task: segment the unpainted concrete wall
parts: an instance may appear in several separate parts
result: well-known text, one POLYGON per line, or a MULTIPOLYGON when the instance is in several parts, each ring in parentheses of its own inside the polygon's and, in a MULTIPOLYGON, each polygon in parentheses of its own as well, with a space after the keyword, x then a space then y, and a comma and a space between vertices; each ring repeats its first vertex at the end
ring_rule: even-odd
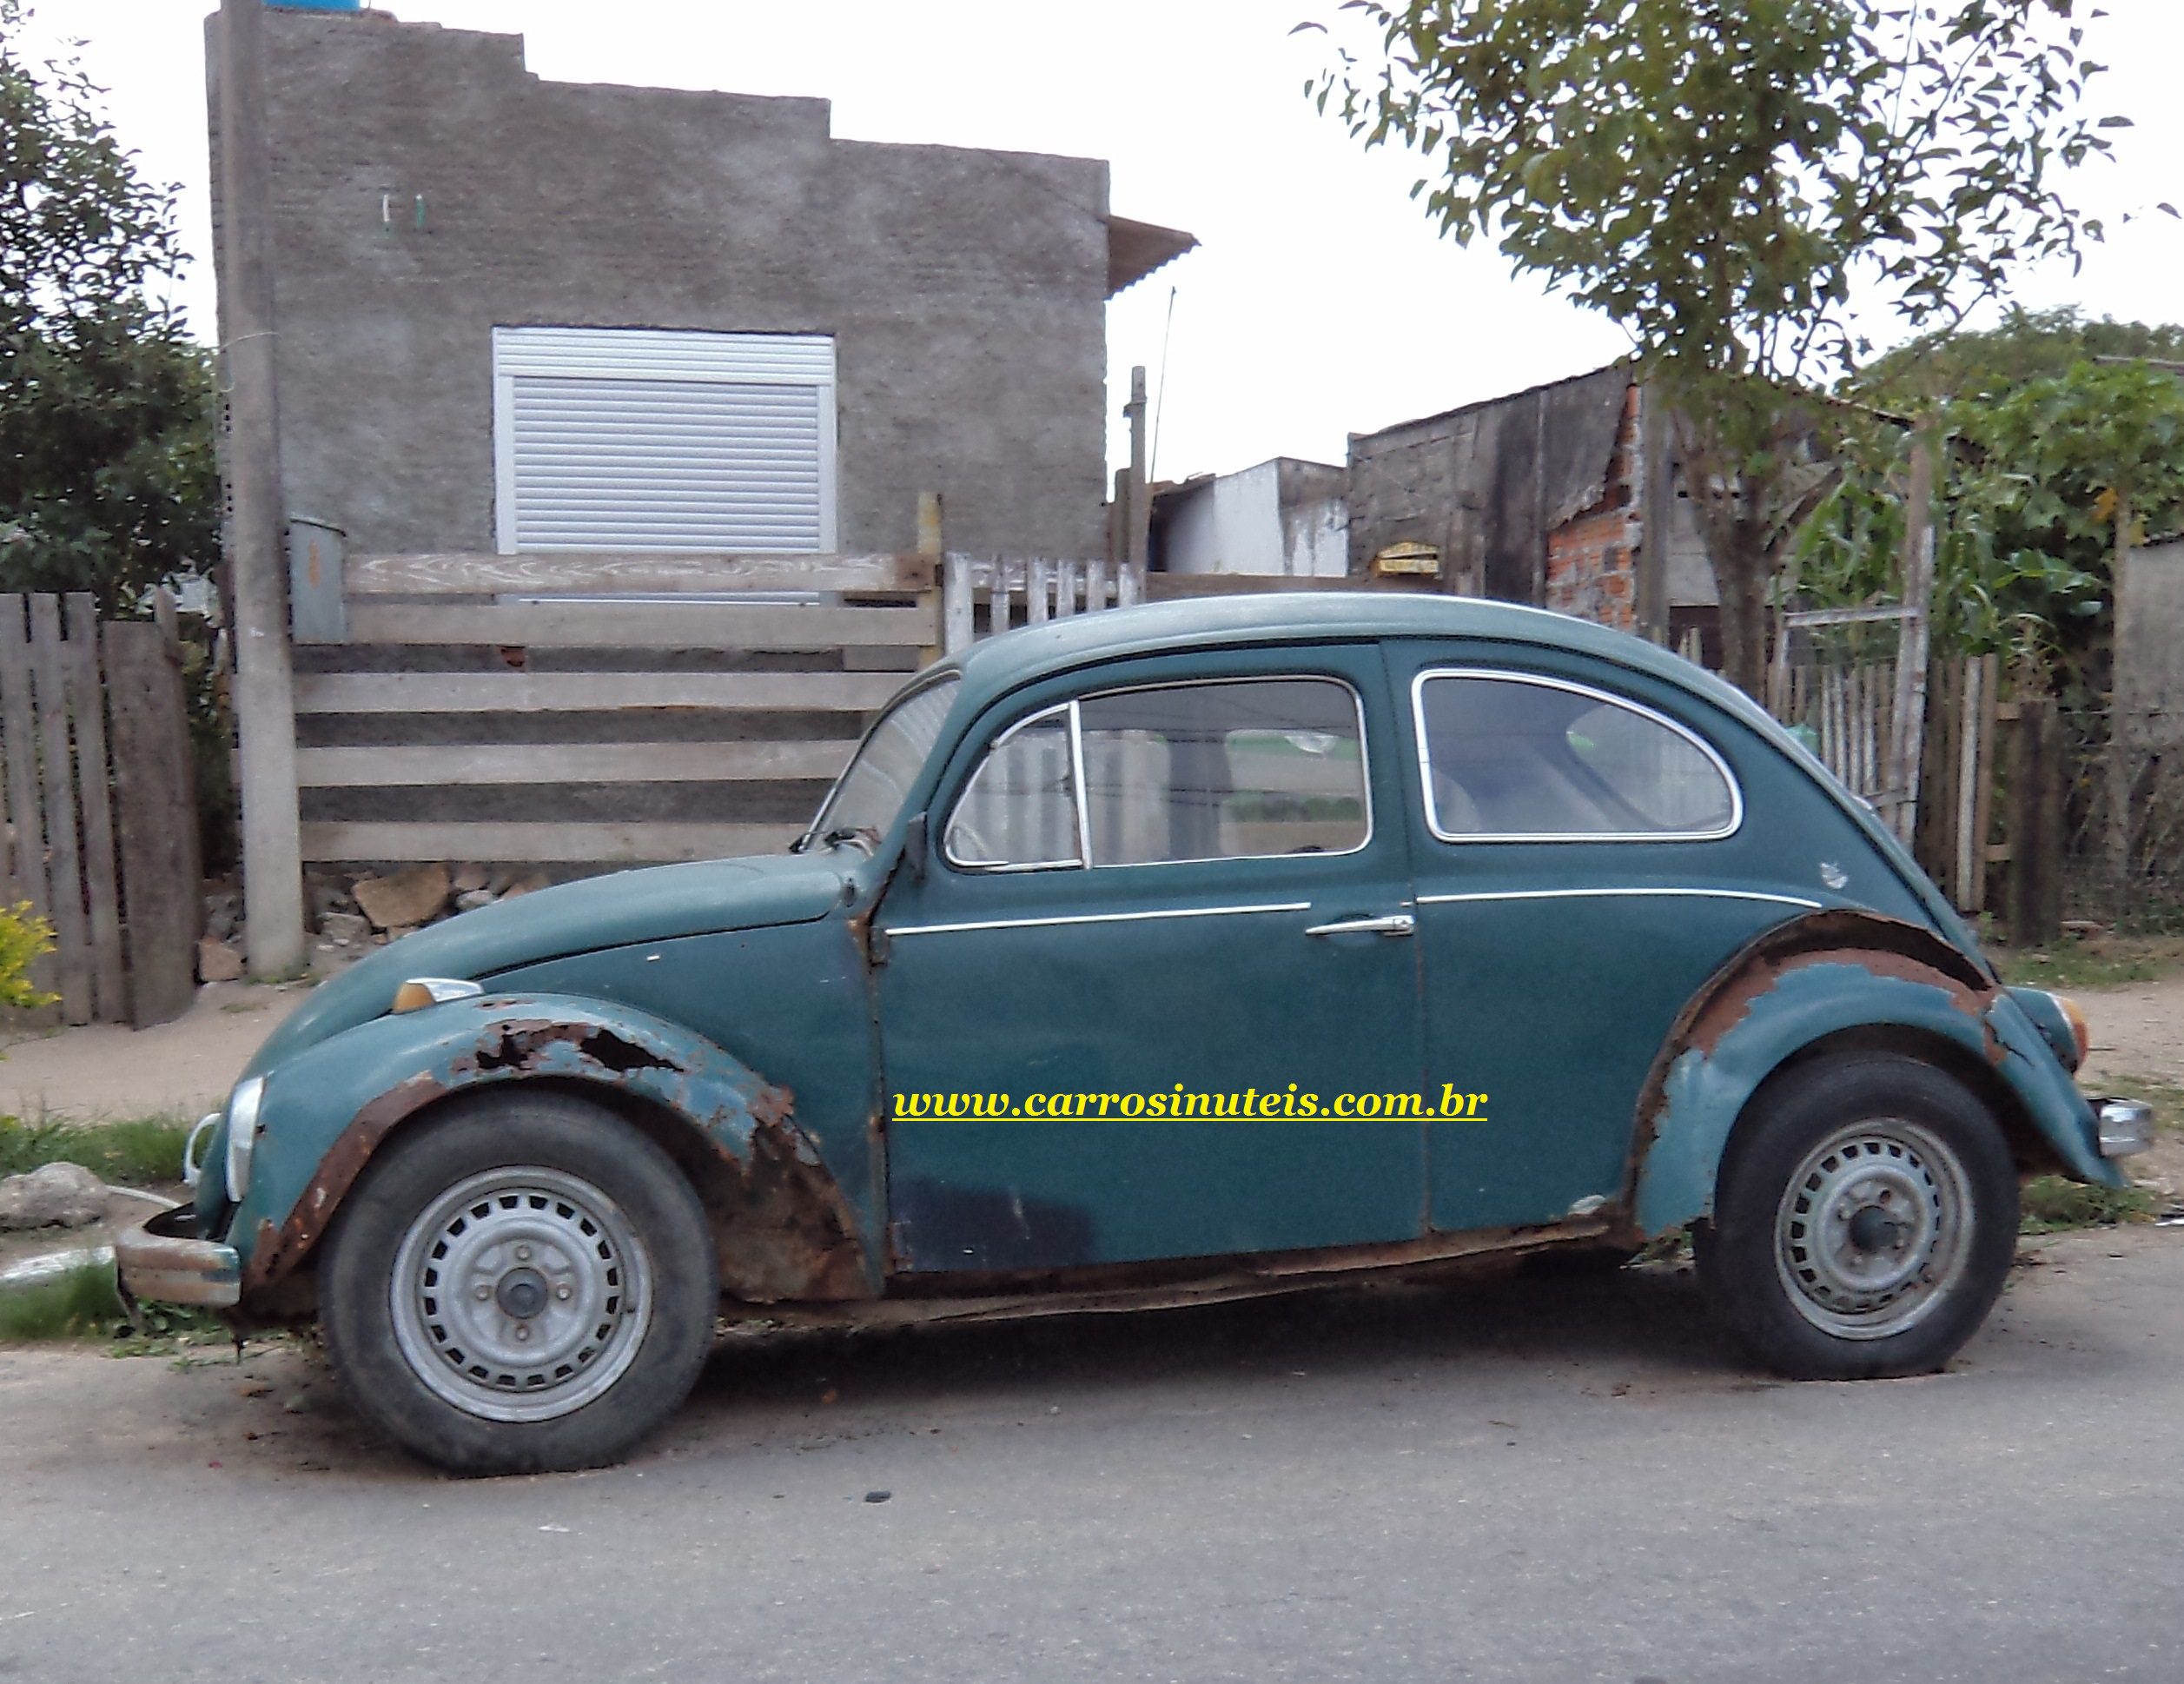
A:
POLYGON ((2184 538, 2127 552, 2115 582, 2113 731, 2117 740, 2139 748, 2171 749, 2184 746, 2184 538))
POLYGON ((493 548, 494 539, 491 330, 496 325, 586 325, 834 335, 839 368, 839 545, 845 552, 910 548, 919 491, 943 494, 951 548, 1069 557, 1100 554, 1103 489, 1107 166, 1093 160, 832 140, 826 102, 544 82, 525 71, 521 37, 397 22, 386 15, 272 11, 265 17, 273 175, 280 425, 289 509, 347 527, 353 553, 493 548))
POLYGON ((1546 533, 1600 502, 1630 381, 1628 370, 1615 367, 1371 434, 1351 435, 1349 454, 1350 570, 1363 573, 1376 553, 1398 541, 1432 543, 1442 552, 1444 588, 1537 605, 1544 597, 1546 533))

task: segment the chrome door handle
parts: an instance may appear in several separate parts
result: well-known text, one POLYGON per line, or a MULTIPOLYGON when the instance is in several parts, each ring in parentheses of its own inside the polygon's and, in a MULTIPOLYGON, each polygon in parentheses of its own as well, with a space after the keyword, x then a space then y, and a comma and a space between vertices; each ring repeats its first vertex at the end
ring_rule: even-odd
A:
POLYGON ((1408 912, 1350 918, 1307 927, 1304 932, 1307 937, 1323 937, 1350 934, 1373 934, 1393 937, 1410 937, 1415 933, 1415 917, 1408 912))

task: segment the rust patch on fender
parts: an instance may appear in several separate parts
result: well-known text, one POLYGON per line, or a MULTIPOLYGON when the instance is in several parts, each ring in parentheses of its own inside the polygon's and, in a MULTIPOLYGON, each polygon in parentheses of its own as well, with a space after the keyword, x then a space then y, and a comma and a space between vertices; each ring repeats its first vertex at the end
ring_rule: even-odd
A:
POLYGON ((754 1123, 746 1160, 721 1147, 718 1155, 725 1176, 707 1203, 713 1223, 724 1294, 758 1305, 794 1301, 842 1301, 870 1296, 863 1246, 840 1190, 793 1122, 793 1097, 785 1088, 768 1087, 751 1106, 754 1123))
POLYGON ((400 1120, 449 1090, 449 1084, 429 1072, 420 1072, 384 1092, 363 1107, 330 1146, 291 1212, 278 1230, 261 1217, 251 1259, 243 1274, 242 1290, 246 1297, 279 1283, 315 1244, 342 1200, 387 1133, 400 1120))
POLYGON ((1984 1014, 2000 987, 1969 959, 1923 927, 1877 913, 1838 908, 1811 913, 1764 932, 1733 955, 1684 1007, 1668 1033, 1639 1097, 1626 1185, 1632 1188, 1654 1141, 1666 1100, 1666 1085, 1674 1066, 1686 1051, 1695 1048, 1708 1057, 1786 974, 1819 964, 1851 965, 1876 976, 1910 981, 1945 990, 1954 1005, 1979 1025, 1988 1060, 1999 1066, 2009 1056, 1984 1014))
MULTIPOLYGON (((695 1152, 685 1150, 714 1232, 724 1292, 751 1303, 858 1298, 870 1292, 855 1221, 838 1188, 794 1120, 794 1095, 778 1085, 764 1088, 751 1102, 747 1157, 731 1142, 700 1127, 695 1152)), ((644 1070, 678 1071, 672 1059, 599 1025, 541 1019, 512 1019, 448 1063, 446 1075, 427 1071, 412 1077, 365 1104, 330 1146, 291 1212, 278 1229, 263 1219, 241 1287, 245 1296, 261 1296, 281 1282, 314 1247, 369 1160, 393 1128, 425 1105, 485 1078, 539 1075, 591 1078, 548 1057, 565 1044, 606 1084, 628 1086, 631 1074, 644 1070)))

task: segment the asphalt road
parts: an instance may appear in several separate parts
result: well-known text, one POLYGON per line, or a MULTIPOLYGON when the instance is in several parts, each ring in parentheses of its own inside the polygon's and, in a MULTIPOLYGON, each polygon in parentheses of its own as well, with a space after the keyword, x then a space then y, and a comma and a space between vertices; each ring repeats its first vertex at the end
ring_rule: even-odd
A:
POLYGON ((1632 1270, 1611 1280, 1354 1293, 1141 1318, 726 1349, 671 1434, 625 1468, 586 1475, 452 1483, 371 1446, 301 1351, 194 1368, 69 1351, 0 1350, 0 1675, 58 1684, 189 1681, 1249 1679, 1980 1681, 2183 1677, 2184 1232, 2142 1230, 2049 1242, 1952 1373, 1913 1382, 1787 1386, 1747 1373, 1713 1343, 1687 1276, 1632 1270))

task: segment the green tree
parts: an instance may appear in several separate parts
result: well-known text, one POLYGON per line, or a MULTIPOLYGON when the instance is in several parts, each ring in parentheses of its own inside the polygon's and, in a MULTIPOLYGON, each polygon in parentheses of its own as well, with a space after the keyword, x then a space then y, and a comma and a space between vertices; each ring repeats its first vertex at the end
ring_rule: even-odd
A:
POLYGON ((1850 383, 1853 392, 1883 408, 1903 409, 1933 402, 2003 398, 2035 379, 2065 377, 2077 363, 2117 359, 2141 359, 2184 364, 2184 326, 2085 319, 2075 307, 2030 312, 2013 306, 1995 327, 1978 330, 1939 331, 1921 335, 1863 366, 1850 383))
POLYGON ((2108 144, 2080 106, 2089 75, 2066 0, 1347 0, 1374 42, 1339 59, 1308 90, 1367 145, 1406 144, 1426 161, 1416 195, 1452 238, 1492 237, 1514 265, 1624 327, 1640 368, 1671 400, 1685 480, 1705 534, 1720 596, 1726 673, 1755 690, 1764 670, 1767 599, 1802 524, 1829 487, 1836 410, 1810 395, 1847 375, 1867 349, 1857 323, 1880 309, 1916 330, 1949 323, 2001 287, 2019 260, 2071 252, 2099 226, 2077 216, 2052 185, 2057 166, 2075 165, 2108 144))
MULTIPOLYGON (((2003 652, 2029 682, 2097 689, 2086 668, 2109 632, 2116 549, 2174 532, 2184 520, 2184 380, 2154 365, 2075 361, 2025 379, 2015 369, 2053 365, 2052 348, 2068 336, 2052 318, 2024 341, 1997 331, 1932 348, 1945 381, 1922 369, 1908 375, 1944 394, 1939 427, 1953 441, 1940 492, 1942 540, 1937 548, 1934 631, 1942 646, 1968 653, 2003 652)), ((1799 588, 1823 605, 1883 600, 1894 589, 1887 561, 1902 537, 1903 430, 1876 422, 1848 433, 1838 453, 1843 472, 1799 539, 1799 588)), ((2119 330, 2090 335, 2093 343, 2161 343, 2173 330, 2095 323, 2119 330)))
POLYGON ((103 95, 74 56, 40 56, 29 43, 30 14, 19 0, 0 0, 0 588, 96 591, 106 613, 135 612, 147 588, 210 557, 215 549, 218 491, 213 447, 214 386, 205 353, 187 338, 180 315, 156 295, 186 262, 175 235, 173 188, 145 182, 103 115, 103 95))

